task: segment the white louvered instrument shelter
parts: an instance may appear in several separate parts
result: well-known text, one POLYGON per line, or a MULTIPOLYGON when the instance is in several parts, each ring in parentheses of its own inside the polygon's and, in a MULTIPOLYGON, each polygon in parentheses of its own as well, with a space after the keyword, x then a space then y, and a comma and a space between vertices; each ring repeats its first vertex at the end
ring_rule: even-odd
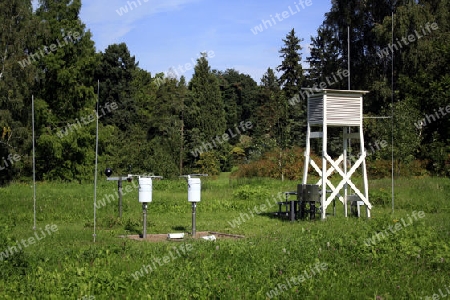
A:
POLYGON ((326 219, 326 212, 327 208, 335 198, 339 199, 344 205, 345 216, 347 216, 347 203, 357 204, 359 213, 359 205, 365 205, 367 209, 367 217, 370 217, 371 206, 368 196, 368 182, 365 157, 366 153, 364 146, 363 125, 363 95, 369 91, 353 90, 315 89, 303 89, 307 95, 307 129, 303 183, 306 184, 309 170, 315 171, 320 177, 317 184, 321 186, 321 211, 322 219, 326 219), (338 157, 333 159, 328 152, 328 127, 343 127, 342 137, 343 143, 343 153, 338 157), (322 161, 315 162, 310 155, 312 139, 322 139, 322 161), (350 139, 359 140, 360 155, 356 161, 351 161, 349 154, 350 139), (351 177, 360 166, 362 168, 363 186, 361 191, 352 181, 351 177), (329 179, 333 173, 338 173, 342 179, 336 187, 329 179), (357 132, 352 132, 351 128, 355 128, 357 132), (354 193, 348 195, 349 189, 354 193), (331 191, 329 196, 327 191, 331 191))
POLYGON ((342 90, 325 89, 319 90, 308 96, 308 120, 311 125, 323 125, 324 123, 329 126, 360 126, 363 115, 362 108, 363 98, 363 94, 369 93, 366 91, 342 90))

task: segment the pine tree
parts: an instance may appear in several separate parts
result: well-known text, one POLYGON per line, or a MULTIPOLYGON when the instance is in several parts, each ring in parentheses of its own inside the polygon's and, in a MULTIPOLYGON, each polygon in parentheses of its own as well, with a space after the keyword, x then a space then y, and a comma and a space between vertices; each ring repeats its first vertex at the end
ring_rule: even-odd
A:
POLYGON ((278 66, 277 71, 282 72, 279 81, 286 99, 284 106, 279 109, 284 112, 285 115, 281 122, 282 131, 279 146, 283 149, 291 145, 304 145, 306 110, 306 104, 304 101, 293 105, 291 103, 292 99, 297 96, 298 97, 300 90, 304 82, 304 78, 303 69, 301 63, 301 53, 299 52, 302 48, 300 44, 302 40, 296 37, 294 28, 292 29, 283 41, 284 45, 279 52, 283 62, 278 66))
POLYGON ((212 73, 205 53, 197 61, 194 74, 188 86, 189 92, 189 98, 187 104, 187 114, 189 118, 186 123, 189 129, 196 128, 200 130, 202 137, 209 139, 223 133, 226 128, 224 108, 223 102, 221 96, 219 84, 217 78, 212 73))
POLYGON ((260 153, 271 150, 277 145, 279 146, 281 140, 283 119, 285 116, 283 110, 279 108, 284 106, 284 98, 278 84, 278 80, 273 69, 269 68, 268 69, 261 79, 261 85, 258 100, 259 100, 258 107, 256 111, 256 115, 258 120, 255 127, 255 150, 260 153))
MULTIPOLYGON (((219 136, 223 135, 226 129, 226 121, 223 101, 221 95, 219 83, 217 77, 212 73, 205 52, 201 57, 197 59, 197 63, 194 69, 194 74, 188 86, 189 92, 189 96, 186 101, 186 111, 185 118, 186 130, 189 136, 188 142, 190 150, 209 142, 219 136)), ((221 146, 216 144, 215 148, 221 146)), ((190 166, 193 166, 193 160, 190 166)))
MULTIPOLYGON (((311 37, 311 56, 306 59, 310 66, 307 78, 308 87, 313 87, 315 83, 318 85, 322 82, 327 82, 326 77, 331 76, 343 67, 342 57, 340 53, 340 43, 335 39, 334 35, 335 33, 331 27, 326 24, 322 24, 317 31, 317 37, 311 37)), ((347 87, 347 81, 338 81, 327 87, 328 88, 337 89, 347 87)))
POLYGON ((295 96, 300 90, 302 86, 304 79, 303 71, 301 63, 301 54, 302 53, 298 52, 302 50, 300 43, 303 40, 296 37, 294 28, 292 29, 283 41, 285 45, 279 50, 280 56, 283 59, 281 65, 277 66, 277 71, 282 72, 279 81, 287 98, 291 98, 295 96))

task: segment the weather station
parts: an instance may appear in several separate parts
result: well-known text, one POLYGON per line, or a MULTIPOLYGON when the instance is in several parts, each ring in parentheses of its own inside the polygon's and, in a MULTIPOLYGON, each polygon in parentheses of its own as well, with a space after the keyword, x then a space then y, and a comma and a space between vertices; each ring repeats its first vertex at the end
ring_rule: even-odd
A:
POLYGON ((192 205, 192 236, 195 237, 196 235, 196 207, 197 203, 201 201, 201 181, 200 177, 204 177, 209 175, 207 174, 191 174, 187 175, 180 176, 180 177, 184 177, 187 179, 188 187, 188 200, 192 205))
POLYGON ((365 205, 367 209, 367 217, 370 218, 371 203, 369 201, 366 162, 366 153, 364 145, 363 126, 363 95, 369 91, 322 89, 308 95, 307 108, 307 130, 303 182, 306 186, 310 165, 320 178, 316 184, 321 187, 319 193, 322 220, 326 218, 326 210, 329 205, 336 197, 343 203, 345 216, 347 217, 347 203, 350 202, 352 206, 356 208, 359 217, 360 207, 365 205), (329 127, 343 127, 342 142, 343 153, 337 159, 333 159, 328 153, 329 127), (311 139, 322 139, 321 151, 322 161, 316 163, 311 156, 311 139), (349 139, 359 140, 360 156, 353 164, 349 158, 349 139), (352 182, 351 177, 360 166, 362 170, 362 191, 352 182), (329 177, 335 172, 341 176, 341 181, 335 187, 329 177), (357 128, 357 132, 351 132, 351 128, 357 128), (353 193, 349 194, 348 186, 353 193), (343 189, 343 195, 339 194, 343 189), (311 128, 316 128, 314 132, 311 128), (327 192, 331 193, 327 197, 327 192))
POLYGON ((136 177, 138 178, 139 186, 139 194, 138 198, 140 203, 142 203, 143 215, 143 229, 142 238, 146 240, 147 234, 147 213, 148 203, 152 202, 153 179, 161 179, 164 177, 160 176, 135 175, 129 174, 127 178, 131 178, 136 177))
POLYGON ((113 171, 111 168, 106 168, 104 172, 104 173, 107 177, 107 180, 110 181, 117 181, 118 183, 118 204, 119 218, 123 217, 122 216, 122 199, 123 195, 122 186, 122 182, 125 181, 131 182, 132 179, 127 176, 109 177, 112 175, 113 171))

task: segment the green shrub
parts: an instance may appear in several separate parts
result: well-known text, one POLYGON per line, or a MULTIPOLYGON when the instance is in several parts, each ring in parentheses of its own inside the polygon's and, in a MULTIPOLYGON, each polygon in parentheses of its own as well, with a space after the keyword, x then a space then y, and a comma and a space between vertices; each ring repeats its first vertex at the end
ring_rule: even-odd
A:
MULTIPOLYGON (((282 178, 290 180, 301 180, 303 175, 304 161, 304 150, 299 147, 293 147, 291 148, 282 150, 276 149, 265 153, 257 160, 246 164, 240 165, 238 170, 232 173, 232 177, 238 178, 241 177, 266 177, 278 179, 282 178)), ((311 157, 317 162, 321 159, 311 153, 311 157)))
MULTIPOLYGON (((394 163, 394 172, 396 176, 424 176, 429 174, 426 168, 427 164, 427 161, 416 160, 412 160, 407 162, 394 163)), ((392 161, 390 160, 376 159, 378 160, 366 160, 367 169, 367 173, 369 178, 374 179, 387 178, 391 177, 392 173, 392 161)))
POLYGON ((256 186, 244 185, 235 190, 233 193, 233 197, 239 199, 245 200, 254 199, 263 199, 267 197, 269 195, 268 190, 265 189, 260 186, 256 186))
POLYGON ((0 280, 11 280, 11 277, 17 276, 21 276, 25 275, 29 265, 27 258, 24 253, 22 249, 17 246, 16 240, 21 240, 8 237, 6 233, 10 230, 8 226, 0 226, 0 250, 1 254, 0 261, 0 280), (10 247, 15 247, 14 251, 10 247), (11 253, 12 250, 14 253, 11 253))
POLYGON ((204 152, 200 154, 200 158, 197 162, 197 167, 196 172, 201 173, 203 173, 207 174, 211 176, 219 175, 220 173, 220 158, 217 152, 213 151, 209 152, 204 152))
POLYGON ((380 205, 384 206, 388 205, 391 201, 391 193, 387 191, 382 188, 381 188, 377 190, 373 189, 369 189, 369 197, 371 204, 376 205, 380 205))

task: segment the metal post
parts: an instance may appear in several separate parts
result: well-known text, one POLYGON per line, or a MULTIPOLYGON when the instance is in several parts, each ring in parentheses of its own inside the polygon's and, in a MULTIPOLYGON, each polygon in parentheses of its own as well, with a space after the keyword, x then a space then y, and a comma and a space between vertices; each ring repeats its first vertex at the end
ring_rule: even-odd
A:
POLYGON ((119 218, 122 218, 122 181, 121 176, 118 181, 118 206, 119 214, 119 218))
POLYGON ((348 38, 347 36, 348 41, 347 45, 348 49, 348 75, 349 73, 348 80, 348 90, 350 90, 351 82, 351 78, 350 74, 351 70, 350 57, 350 26, 347 27, 347 32, 348 38))
POLYGON ((147 203, 143 203, 143 239, 146 239, 147 229, 147 203))
POLYGON ((333 199, 333 216, 335 216, 336 210, 336 206, 335 199, 333 199))
POLYGON ((289 201, 290 207, 290 221, 293 222, 295 221, 295 201, 289 201))
POLYGON ((315 218, 315 201, 311 201, 309 202, 310 204, 310 220, 314 220, 315 218))
POLYGON ((323 199, 322 195, 319 192, 319 186, 317 185, 311 184, 307 184, 305 187, 305 199, 309 204, 310 220, 314 220, 315 219, 316 207, 316 203, 319 199, 323 199))
POLYGON ((36 167, 35 158, 35 125, 34 114, 35 116, 34 109, 34 95, 32 95, 32 142, 33 156, 32 160, 33 168, 33 199, 34 217, 34 221, 33 230, 36 230, 36 170, 35 165, 36 167))
POLYGON ((196 235, 196 202, 192 202, 192 236, 195 237, 196 235))
MULTIPOLYGON (((391 194, 392 200, 392 213, 394 213, 394 118, 393 120, 394 114, 394 51, 392 51, 391 70, 391 186, 392 196, 391 194)), ((394 36, 394 14, 392 9, 391 26, 391 40, 393 44, 394 36)), ((367 209, 368 217, 370 217, 369 212, 370 214, 370 211, 368 207, 367 209)))

